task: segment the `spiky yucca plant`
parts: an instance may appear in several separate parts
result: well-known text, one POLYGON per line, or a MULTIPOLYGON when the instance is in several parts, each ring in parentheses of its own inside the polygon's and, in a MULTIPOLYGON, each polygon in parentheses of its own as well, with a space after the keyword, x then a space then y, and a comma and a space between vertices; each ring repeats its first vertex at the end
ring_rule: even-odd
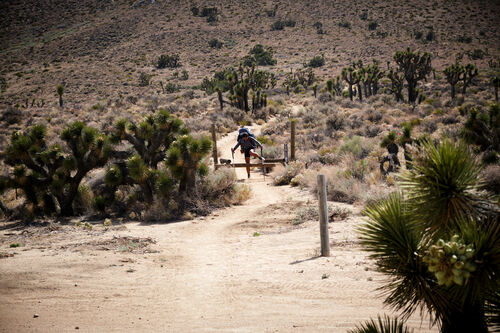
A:
POLYGON ((382 317, 378 316, 377 321, 372 319, 356 327, 356 328, 347 332, 352 333, 412 333, 414 330, 405 327, 404 323, 396 318, 392 319, 387 316, 382 317))
POLYGON ((446 141, 436 146, 430 142, 424 142, 420 151, 412 162, 413 169, 402 172, 400 185, 403 192, 393 194, 376 204, 367 207, 364 212, 369 219, 360 229, 361 241, 375 261, 376 269, 389 277, 387 283, 379 289, 387 295, 385 303, 402 312, 404 319, 418 309, 429 313, 433 323, 439 323, 442 332, 488 332, 486 314, 489 304, 494 304, 500 288, 500 226, 498 207, 483 194, 478 191, 480 166, 464 144, 446 141))

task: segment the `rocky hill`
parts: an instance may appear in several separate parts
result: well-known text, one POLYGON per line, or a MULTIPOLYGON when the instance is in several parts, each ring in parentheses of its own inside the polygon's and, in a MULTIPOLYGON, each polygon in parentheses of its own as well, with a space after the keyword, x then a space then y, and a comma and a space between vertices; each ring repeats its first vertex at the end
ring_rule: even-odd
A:
POLYGON ((173 82, 184 87, 198 86, 203 78, 237 61, 248 52, 257 43, 274 48, 277 64, 270 69, 280 77, 291 69, 300 67, 314 56, 324 55, 327 63, 315 72, 320 78, 326 79, 338 74, 343 67, 359 59, 366 62, 377 59, 384 67, 396 50, 408 47, 433 53, 433 66, 440 68, 455 61, 457 54, 467 56, 479 67, 486 66, 489 60, 498 58, 500 53, 500 3, 494 0, 472 1, 431 0, 395 2, 363 0, 359 1, 272 1, 262 2, 248 1, 183 1, 141 0, 137 1, 109 0, 102 1, 92 0, 80 1, 19 0, 2 2, 0 8, 2 23, 0 29, 0 64, 3 86, 0 104, 24 104, 36 100, 35 105, 57 102, 56 86, 63 83, 68 104, 78 109, 82 103, 93 103, 123 95, 142 95, 161 89, 157 83, 146 87, 138 87, 140 72, 151 74, 153 82, 173 82), (153 64, 161 54, 179 54, 181 67, 174 69, 157 70, 153 64), (220 48, 211 48, 208 42, 215 38, 223 44, 220 48))

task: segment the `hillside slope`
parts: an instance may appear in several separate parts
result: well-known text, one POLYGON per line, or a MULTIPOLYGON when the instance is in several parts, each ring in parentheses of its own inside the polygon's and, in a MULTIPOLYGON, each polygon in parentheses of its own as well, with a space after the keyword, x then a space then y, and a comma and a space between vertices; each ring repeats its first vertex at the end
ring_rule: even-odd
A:
POLYGON ((368 1, 271 1, 259 3, 252 1, 126 1, 52 1, 19 0, 3 2, 0 9, 2 25, 0 29, 0 75, 6 79, 9 88, 0 96, 0 105, 22 103, 28 98, 56 103, 55 85, 62 83, 66 86, 66 98, 75 108, 82 103, 115 98, 120 95, 143 95, 160 90, 158 81, 173 82, 186 87, 199 85, 202 78, 236 62, 258 43, 273 47, 278 63, 270 69, 280 77, 292 68, 297 68, 316 55, 324 55, 327 61, 325 66, 315 71, 321 78, 329 78, 339 73, 342 67, 360 59, 368 62, 377 58, 383 65, 392 58, 394 51, 408 47, 431 52, 434 57, 433 65, 438 68, 455 61, 456 54, 480 50, 483 58, 474 60, 476 64, 485 66, 488 60, 498 58, 500 50, 500 2, 492 0, 472 1, 410 1, 398 2, 368 1), (155 70, 153 64, 160 54, 179 54, 182 66, 174 70, 155 70), (218 12, 215 22, 207 22, 207 18, 193 15, 191 8, 195 6, 199 10, 214 6, 218 12), (148 87, 138 87, 139 72, 152 73, 155 84, 148 87), (270 26, 278 20, 293 22, 295 26, 273 31, 270 26), (210 48, 208 41, 213 38, 219 39, 225 45, 220 49, 210 48), (173 73, 186 70, 189 78, 184 81, 173 73), (318 22, 323 34, 317 32, 318 22))

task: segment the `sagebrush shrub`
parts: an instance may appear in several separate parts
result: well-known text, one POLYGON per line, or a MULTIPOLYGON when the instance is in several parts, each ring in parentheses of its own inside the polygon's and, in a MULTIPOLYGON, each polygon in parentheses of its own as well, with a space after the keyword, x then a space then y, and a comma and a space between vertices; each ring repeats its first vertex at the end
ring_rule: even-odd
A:
POLYGON ((273 182, 274 185, 289 185, 293 178, 301 174, 305 167, 304 163, 300 161, 292 161, 294 162, 289 163, 286 167, 280 170, 276 170, 273 182))

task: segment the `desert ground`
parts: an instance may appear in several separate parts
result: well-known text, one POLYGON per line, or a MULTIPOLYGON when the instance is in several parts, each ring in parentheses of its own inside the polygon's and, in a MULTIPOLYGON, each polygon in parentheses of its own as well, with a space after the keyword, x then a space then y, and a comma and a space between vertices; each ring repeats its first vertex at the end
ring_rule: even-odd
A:
MULTIPOLYGON (((318 209, 317 198, 307 191, 287 186, 276 187, 256 169, 247 181, 245 169, 237 169, 237 176, 251 188, 252 198, 241 205, 218 210, 208 216, 171 223, 145 224, 132 221, 113 221, 113 226, 105 227, 101 222, 92 222, 93 230, 83 230, 75 225, 75 219, 63 225, 23 228, 7 223, 2 223, 0 250, 3 257, 0 261, 0 331, 5 332, 64 332, 77 330, 87 332, 345 332, 360 322, 390 311, 384 307, 377 291, 384 277, 372 271, 370 261, 360 247, 355 230, 360 221, 359 211, 361 207, 339 203, 333 203, 352 212, 349 217, 329 223, 331 257, 320 257, 319 220, 310 220, 298 225, 293 224, 297 208, 308 206, 318 209), (21 244, 16 248, 9 248, 14 243, 21 244)), ((237 133, 231 133, 218 142, 222 158, 231 158, 230 151, 237 133)), ((427 321, 415 316, 407 322, 418 332, 432 332, 427 321)), ((242 160, 237 151, 236 161, 242 160)))

